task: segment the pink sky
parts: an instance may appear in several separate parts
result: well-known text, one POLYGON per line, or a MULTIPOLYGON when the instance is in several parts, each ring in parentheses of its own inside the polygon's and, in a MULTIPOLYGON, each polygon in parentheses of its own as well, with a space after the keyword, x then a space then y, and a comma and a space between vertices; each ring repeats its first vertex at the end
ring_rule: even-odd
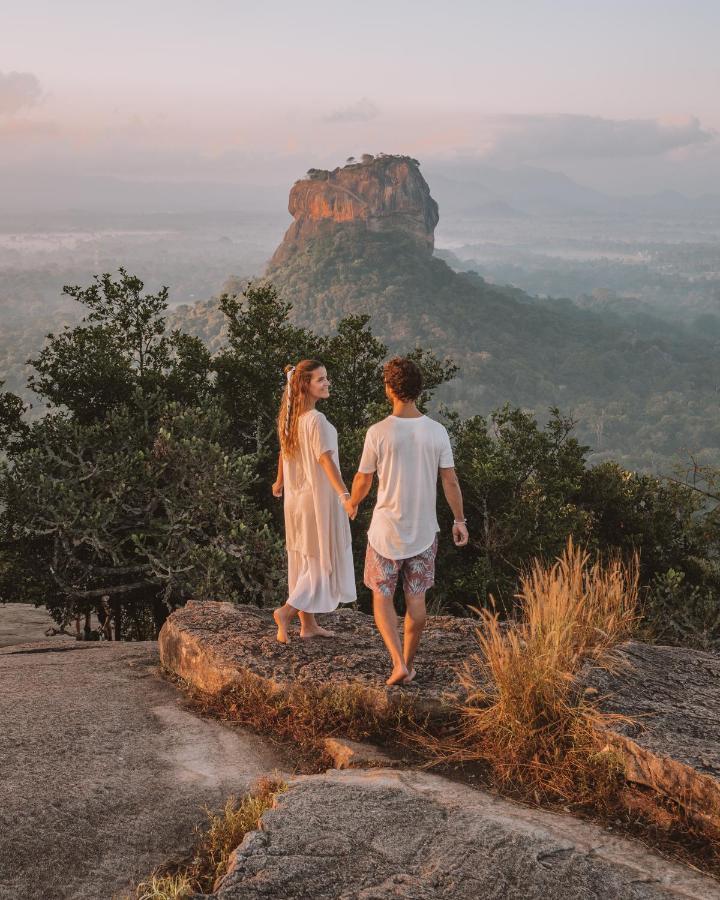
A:
POLYGON ((588 184, 611 190, 676 188, 691 191, 713 190, 720 173, 720 107, 720 58, 714 45, 720 29, 720 5, 710 0, 587 4, 566 0, 486 2, 360 2, 255 3, 223 0, 104 4, 68 0, 64 3, 5 0, 0 49, 0 165, 128 176, 277 181, 312 164, 334 164, 362 151, 409 152, 423 159, 474 155, 500 165, 530 164, 565 171, 588 184))

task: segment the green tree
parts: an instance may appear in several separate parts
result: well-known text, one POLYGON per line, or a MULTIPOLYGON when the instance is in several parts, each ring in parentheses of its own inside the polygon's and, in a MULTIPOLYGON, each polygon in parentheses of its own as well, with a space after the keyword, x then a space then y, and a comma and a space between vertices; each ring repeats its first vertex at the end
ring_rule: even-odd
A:
POLYGON ((82 422, 98 421, 114 406, 128 402, 138 388, 145 394, 162 388, 189 402, 206 390, 210 357, 200 341, 176 331, 167 336, 164 316, 168 303, 168 290, 165 286, 156 294, 143 294, 144 282, 120 268, 118 280, 107 273, 95 278, 91 287, 65 286, 63 292, 87 308, 88 312, 79 325, 73 328, 66 327, 59 335, 48 334, 46 345, 37 358, 28 361, 35 369, 28 382, 30 388, 46 400, 49 407, 64 407, 82 422))
MULTIPOLYGON (((448 423, 454 447, 455 465, 463 492, 465 510, 471 537, 469 547, 461 550, 444 541, 438 560, 438 596, 448 608, 461 613, 470 605, 487 605, 490 592, 503 610, 512 609, 512 596, 522 564, 534 556, 551 557, 561 552, 568 534, 587 535, 591 517, 574 503, 579 493, 587 448, 571 436, 573 421, 552 407, 551 417, 544 431, 528 413, 505 404, 503 408, 494 410, 488 420, 479 415, 465 420, 450 415, 448 423)), ((452 515, 441 503, 439 521, 444 532, 449 534, 452 515)))
POLYGON ((226 318, 229 345, 216 355, 212 365, 216 373, 216 391, 230 419, 234 445, 265 460, 275 451, 275 423, 285 377, 284 367, 303 358, 321 355, 325 341, 312 333, 289 323, 290 304, 282 300, 271 283, 250 283, 241 295, 221 295, 220 306, 226 318))
POLYGON ((28 427, 22 417, 26 411, 25 405, 19 397, 11 392, 1 390, 5 382, 0 380, 0 454, 4 452, 15 442, 22 439, 27 433, 28 427))
POLYGON ((6 506, 6 543, 16 559, 24 557, 25 569, 35 568, 36 578, 24 586, 42 593, 26 597, 47 603, 58 622, 67 622, 72 615, 89 610, 104 594, 111 596, 117 624, 123 614, 140 621, 138 610, 151 610, 158 628, 169 609, 191 597, 202 599, 221 597, 260 603, 275 600, 283 569, 278 538, 269 527, 269 519, 250 499, 250 486, 255 478, 254 459, 227 452, 219 442, 228 425, 216 404, 197 409, 164 399, 161 394, 139 395, 139 389, 131 403, 114 407, 102 422, 82 423, 66 414, 52 414, 33 426, 31 445, 12 457, 12 468, 1 473, 0 494, 6 506))

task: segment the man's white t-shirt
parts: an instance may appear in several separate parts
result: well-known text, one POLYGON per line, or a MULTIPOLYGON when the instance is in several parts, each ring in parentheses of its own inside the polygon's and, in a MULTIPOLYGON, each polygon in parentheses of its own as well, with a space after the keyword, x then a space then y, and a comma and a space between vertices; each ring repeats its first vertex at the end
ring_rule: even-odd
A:
POLYGON ((424 415, 416 418, 402 418, 392 415, 370 427, 366 435, 359 471, 367 474, 377 471, 379 480, 378 496, 368 534, 368 542, 381 555, 389 559, 404 559, 425 551, 431 546, 439 529, 436 512, 438 468, 453 468, 454 462, 449 436, 444 426, 424 415))

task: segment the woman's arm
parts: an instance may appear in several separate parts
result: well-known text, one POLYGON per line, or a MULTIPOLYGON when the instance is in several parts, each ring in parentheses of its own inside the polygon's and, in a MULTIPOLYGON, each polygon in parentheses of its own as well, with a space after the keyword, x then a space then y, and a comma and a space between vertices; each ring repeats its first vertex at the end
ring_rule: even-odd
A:
POLYGON ((278 463, 276 480, 272 486, 272 494, 277 498, 281 497, 283 492, 283 472, 282 451, 280 451, 278 455, 278 463))
POLYGON ((350 496, 341 474, 332 457, 332 451, 328 450, 321 455, 318 460, 333 488, 338 495, 343 500, 343 504, 349 516, 353 517, 354 509, 350 503, 350 496))

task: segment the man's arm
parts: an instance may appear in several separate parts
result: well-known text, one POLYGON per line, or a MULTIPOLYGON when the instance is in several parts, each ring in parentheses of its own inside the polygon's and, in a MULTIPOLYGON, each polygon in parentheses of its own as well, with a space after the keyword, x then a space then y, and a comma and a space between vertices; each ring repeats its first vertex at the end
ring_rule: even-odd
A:
POLYGON ((454 515, 454 522, 452 530, 454 542, 458 546, 467 545, 469 537, 468 530, 464 522, 463 499, 458 479, 454 467, 441 468, 439 469, 444 495, 454 515))
POLYGON ((359 505, 367 496, 371 488, 374 473, 369 473, 357 472, 353 480, 350 504, 356 509, 359 505))
POLYGON ((359 505, 367 496, 371 488, 374 474, 377 468, 378 460, 378 454, 373 435, 373 427, 371 427, 366 434, 358 470, 353 480, 350 502, 355 510, 355 516, 359 505))

